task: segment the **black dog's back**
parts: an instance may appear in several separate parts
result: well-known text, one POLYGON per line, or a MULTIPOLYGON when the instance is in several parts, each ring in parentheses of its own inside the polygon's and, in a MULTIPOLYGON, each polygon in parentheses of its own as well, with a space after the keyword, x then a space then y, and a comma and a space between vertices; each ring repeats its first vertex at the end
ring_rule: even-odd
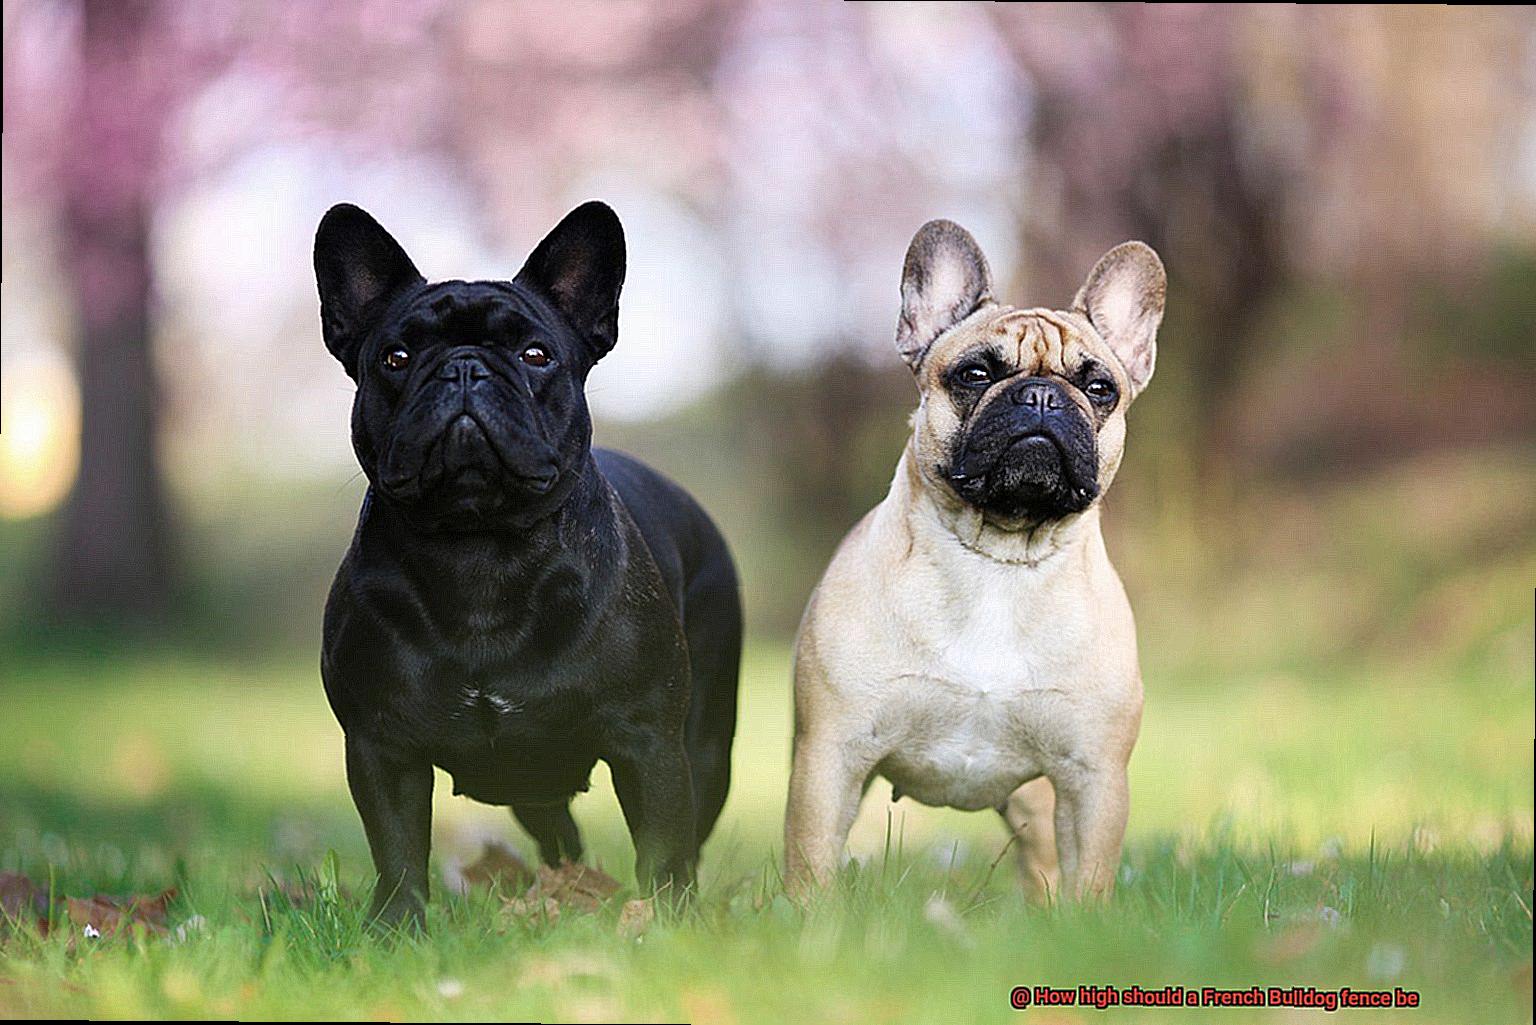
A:
POLYGON ((706 513, 681 487, 634 458, 617 451, 594 448, 593 457, 640 530, 679 613, 689 650, 692 692, 686 735, 697 814, 697 833, 700 844, 708 837, 723 805, 729 787, 731 750, 735 727, 742 632, 742 611, 735 569, 725 541, 706 513))

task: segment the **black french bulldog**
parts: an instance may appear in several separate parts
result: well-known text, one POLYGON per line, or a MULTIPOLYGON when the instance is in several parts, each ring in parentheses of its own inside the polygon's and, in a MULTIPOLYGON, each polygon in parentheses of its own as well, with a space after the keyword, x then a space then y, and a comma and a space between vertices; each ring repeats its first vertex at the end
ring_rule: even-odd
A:
POLYGON ((325 343, 356 383, 351 439, 370 486, 326 607, 321 664, 326 693, 345 734, 348 783, 364 825, 379 880, 370 915, 379 923, 421 922, 427 895, 433 765, 452 774, 455 793, 510 807, 549 863, 579 859, 583 848, 568 805, 599 758, 607 762, 634 842, 639 880, 660 892, 682 895, 691 884, 699 849, 726 800, 736 713, 742 618, 736 576, 726 544, 704 511, 679 487, 627 455, 591 448, 591 424, 583 389, 589 370, 615 343, 626 250, 620 221, 607 205, 591 201, 575 209, 543 240, 514 280, 427 283, 398 243, 365 211, 345 203, 329 210, 318 228, 314 255, 325 343))

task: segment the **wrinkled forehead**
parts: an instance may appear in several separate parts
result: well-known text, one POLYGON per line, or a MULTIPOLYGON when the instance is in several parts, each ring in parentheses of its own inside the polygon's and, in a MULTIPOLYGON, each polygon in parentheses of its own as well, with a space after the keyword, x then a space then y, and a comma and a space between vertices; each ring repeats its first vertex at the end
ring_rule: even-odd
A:
POLYGON ((449 281, 428 286, 412 297, 398 317, 397 329, 401 337, 419 339, 448 335, 459 337, 495 337, 522 332, 548 319, 551 311, 539 298, 510 282, 482 281, 473 282, 449 281))
POLYGON ((938 341, 928 363, 941 371, 975 350, 984 349, 1016 371, 1031 374, 1067 375, 1077 371, 1085 359, 1090 357, 1111 364, 1105 344, 1085 317, 1079 313, 1041 308, 1021 308, 1006 306, 987 306, 973 314, 938 341))

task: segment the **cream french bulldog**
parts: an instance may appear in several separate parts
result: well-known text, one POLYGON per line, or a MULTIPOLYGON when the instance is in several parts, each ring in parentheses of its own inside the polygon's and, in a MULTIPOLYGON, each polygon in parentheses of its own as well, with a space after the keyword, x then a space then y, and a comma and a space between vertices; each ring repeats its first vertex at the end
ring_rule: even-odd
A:
POLYGON ((918 230, 905 259, 896 347, 915 375, 921 399, 888 495, 845 537, 808 605, 796 643, 796 736, 786 824, 786 867, 791 892, 801 896, 836 873, 864 791, 877 773, 890 781, 895 793, 929 805, 998 812, 1017 837, 1026 886, 1041 895, 1100 896, 1113 888, 1128 815, 1127 764, 1139 730, 1143 699, 1132 611, 1102 539, 1099 501, 1122 461, 1128 407, 1151 379, 1167 279, 1157 254, 1139 241, 1116 246, 1097 263, 1068 310, 1013 307, 994 300, 987 261, 972 237, 956 224, 939 219, 918 230))

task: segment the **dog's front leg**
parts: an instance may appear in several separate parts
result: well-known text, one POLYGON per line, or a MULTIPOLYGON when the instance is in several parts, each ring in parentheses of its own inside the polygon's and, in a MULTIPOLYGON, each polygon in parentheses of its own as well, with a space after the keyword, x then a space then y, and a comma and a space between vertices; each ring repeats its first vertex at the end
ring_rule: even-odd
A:
POLYGON ((680 738, 647 740, 631 739, 607 758, 616 791, 635 845, 637 881, 669 900, 681 900, 690 894, 698 852, 694 803, 688 759, 680 738))
POLYGON ((1121 853, 1128 816, 1129 800, 1125 765, 1110 764, 1085 766, 1078 764, 1050 777, 1056 794, 1055 825, 1059 860, 1064 894, 1077 899, 1106 897, 1112 893, 1121 853))
POLYGON ((1060 875, 1054 822, 1055 794, 1050 780, 1043 776, 1020 786, 999 810, 1017 843, 1017 861, 1026 891, 1032 900, 1045 904, 1060 894, 1060 875))
POLYGON ((369 916, 373 924, 388 927, 407 922, 417 926, 422 925, 428 888, 433 773, 431 763, 399 755, 358 734, 346 734, 346 763, 349 787, 363 823, 378 878, 369 916))
POLYGON ((807 895, 815 887, 827 885, 837 872, 851 827, 857 815, 865 782, 874 768, 875 760, 831 732, 821 734, 811 733, 796 738, 785 825, 786 884, 790 895, 798 899, 807 895))

